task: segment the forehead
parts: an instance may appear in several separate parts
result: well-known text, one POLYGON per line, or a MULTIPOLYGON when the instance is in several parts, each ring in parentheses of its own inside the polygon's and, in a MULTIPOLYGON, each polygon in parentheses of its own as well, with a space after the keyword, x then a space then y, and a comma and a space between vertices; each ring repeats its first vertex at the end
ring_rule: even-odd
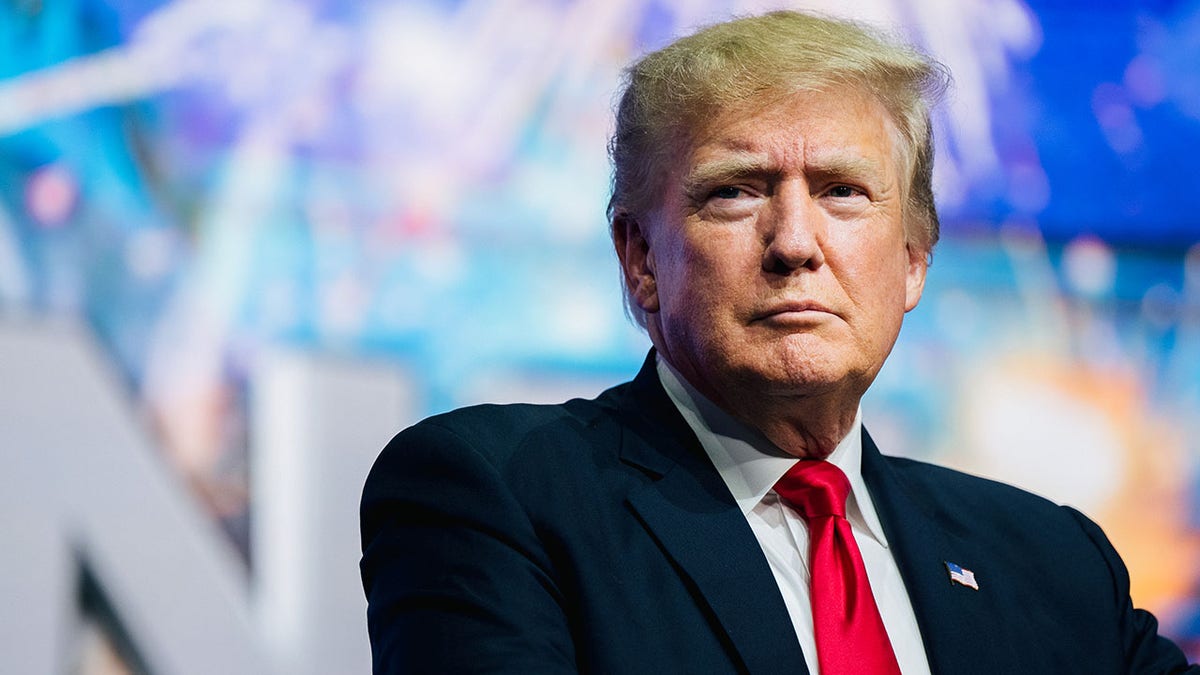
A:
POLYGON ((870 171, 895 175, 900 167, 902 154, 898 131, 886 109, 875 97, 855 88, 801 92, 755 100, 715 111, 693 130, 680 145, 676 160, 686 172, 720 161, 733 171, 755 165, 803 165, 810 169, 870 171))

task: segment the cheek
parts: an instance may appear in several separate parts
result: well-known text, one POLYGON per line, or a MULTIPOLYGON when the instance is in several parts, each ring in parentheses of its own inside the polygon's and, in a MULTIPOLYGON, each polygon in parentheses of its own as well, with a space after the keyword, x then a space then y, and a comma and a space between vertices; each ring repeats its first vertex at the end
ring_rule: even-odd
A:
POLYGON ((709 237, 702 242, 688 241, 671 261, 672 272, 681 293, 694 299, 704 301, 728 295, 737 289, 752 283, 754 270, 747 268, 744 247, 741 242, 727 238, 709 237))
POLYGON ((849 245, 836 249, 842 252, 831 263, 841 270, 842 284, 845 291, 861 305, 869 305, 884 313, 894 305, 898 310, 902 310, 906 299, 909 265, 907 250, 901 244, 889 240, 885 242, 864 242, 860 240, 856 245, 849 245))

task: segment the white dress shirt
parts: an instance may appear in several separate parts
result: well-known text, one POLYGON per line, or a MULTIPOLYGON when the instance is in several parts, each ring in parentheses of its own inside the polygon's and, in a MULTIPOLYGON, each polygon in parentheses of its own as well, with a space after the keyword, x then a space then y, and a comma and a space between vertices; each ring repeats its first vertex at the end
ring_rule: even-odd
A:
MULTIPOLYGON (((733 418, 699 393, 660 357, 657 361, 657 372, 666 392, 694 432, 738 504, 760 544, 786 604, 810 674, 819 675, 810 598, 808 562, 808 532, 805 520, 779 499, 772 487, 798 459, 781 451, 762 434, 733 418)), ((928 675, 930 671, 919 629, 903 582, 862 477, 861 468, 861 407, 851 430, 827 459, 845 473, 852 488, 846 504, 847 517, 861 552, 870 585, 902 673, 906 675, 928 675)))

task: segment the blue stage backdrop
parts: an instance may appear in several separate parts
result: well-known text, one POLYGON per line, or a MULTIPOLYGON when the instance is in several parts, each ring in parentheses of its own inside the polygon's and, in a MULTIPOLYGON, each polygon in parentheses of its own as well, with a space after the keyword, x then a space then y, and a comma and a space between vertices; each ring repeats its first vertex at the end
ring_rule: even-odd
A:
MULTIPOLYGON (((649 343, 624 317, 604 216, 609 176, 604 149, 621 65, 690 28, 737 13, 787 6, 784 2, 666 0, 424 1, 246 0, 238 3, 57 0, 0 3, 0 310, 79 317, 93 329, 156 430, 163 452, 185 472, 239 545, 253 496, 246 491, 245 383, 258 358, 278 346, 393 360, 411 374, 427 414, 478 401, 590 393, 633 374, 649 343)), ((925 295, 865 405, 868 424, 886 449, 999 477, 1084 508, 1101 522, 1133 569, 1136 601, 1158 612, 1166 630, 1200 656, 1200 283, 1200 67, 1200 1, 876 0, 853 3, 856 18, 900 32, 948 64, 957 81, 939 118, 937 192, 945 227, 925 295)), ((846 2, 796 3, 842 15, 846 2)))

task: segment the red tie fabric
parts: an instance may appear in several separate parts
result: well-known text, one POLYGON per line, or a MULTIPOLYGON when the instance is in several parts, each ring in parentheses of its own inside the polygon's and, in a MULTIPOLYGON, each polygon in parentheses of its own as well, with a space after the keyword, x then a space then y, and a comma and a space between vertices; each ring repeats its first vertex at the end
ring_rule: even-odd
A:
POLYGON ((849 481, 841 470, 827 461, 800 460, 775 485, 775 492, 805 518, 809 531, 810 592, 818 663, 822 675, 900 675, 900 670, 872 594, 862 558, 845 513, 846 498, 850 490, 849 481))

